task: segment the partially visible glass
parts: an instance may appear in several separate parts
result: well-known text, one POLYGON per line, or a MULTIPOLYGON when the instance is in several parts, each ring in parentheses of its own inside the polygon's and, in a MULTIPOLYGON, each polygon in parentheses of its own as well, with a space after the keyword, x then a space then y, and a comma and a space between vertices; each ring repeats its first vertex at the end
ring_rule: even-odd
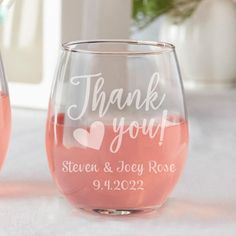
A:
MULTIPOLYGON (((1 57, 0 55, 0 168, 1 168, 6 157, 6 155, 9 143, 10 136, 11 122, 11 115, 10 102, 7 83, 5 76, 4 69, 1 57)), ((6 16, 7 10, 9 9, 13 2, 12 0, 0 0, 0 25, 6 16)))
POLYGON ((46 145, 50 170, 59 189, 72 204, 80 208, 103 214, 118 215, 123 215, 154 210, 164 203, 176 184, 182 172, 187 155, 188 139, 188 125, 182 83, 175 53, 174 46, 167 43, 114 40, 112 41, 81 41, 64 44, 58 66, 49 104, 46 137, 46 145))

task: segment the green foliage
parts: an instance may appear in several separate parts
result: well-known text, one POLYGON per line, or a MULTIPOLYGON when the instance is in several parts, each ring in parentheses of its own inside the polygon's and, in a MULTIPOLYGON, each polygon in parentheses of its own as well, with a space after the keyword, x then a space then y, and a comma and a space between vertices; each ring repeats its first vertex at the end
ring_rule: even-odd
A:
POLYGON ((201 0, 133 0, 133 17, 135 24, 136 28, 142 28, 153 21, 154 20, 159 16, 166 13, 170 14, 175 18, 176 22, 178 22, 184 20, 188 17, 191 16, 197 6, 201 0))

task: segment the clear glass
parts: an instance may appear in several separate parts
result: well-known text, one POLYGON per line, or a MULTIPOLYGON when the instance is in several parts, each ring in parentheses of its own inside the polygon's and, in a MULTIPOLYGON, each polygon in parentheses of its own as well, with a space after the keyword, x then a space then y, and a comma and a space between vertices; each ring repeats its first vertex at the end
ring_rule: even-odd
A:
POLYGON ((1 168, 5 159, 9 142, 11 125, 11 116, 10 101, 8 91, 7 83, 5 79, 5 76, 2 61, 0 56, 0 168, 1 168))
POLYGON ((46 146, 50 170, 60 191, 76 207, 103 214, 114 215, 123 215, 154 210, 164 203, 176 184, 182 172, 186 160, 188 143, 188 126, 181 78, 174 48, 172 44, 152 42, 113 40, 115 41, 83 41, 66 43, 63 46, 49 103, 46 137, 46 146))
MULTIPOLYGON (((6 82, 4 70, 2 60, 0 54, 0 168, 1 168, 6 157, 6 155, 9 143, 10 136, 11 122, 11 116, 10 101, 8 91, 7 82, 6 82)), ((0 24, 3 22, 7 14, 7 12, 10 7, 13 3, 15 1, 11 0, 0 0, 0 24)))

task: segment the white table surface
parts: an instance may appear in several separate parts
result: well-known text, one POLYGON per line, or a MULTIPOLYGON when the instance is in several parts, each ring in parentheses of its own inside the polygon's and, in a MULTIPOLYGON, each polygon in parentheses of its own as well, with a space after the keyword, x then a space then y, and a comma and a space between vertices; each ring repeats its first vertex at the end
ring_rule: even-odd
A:
POLYGON ((58 192, 53 183, 48 169, 44 145, 44 139, 46 112, 17 109, 13 109, 13 126, 11 143, 7 159, 1 172, 0 193, 0 236, 11 235, 23 236, 46 235, 55 236, 66 235, 99 235, 136 236, 143 235, 148 236, 167 235, 174 236, 179 235, 183 236, 202 235, 212 236, 217 235, 236 235, 236 90, 218 92, 199 92, 186 96, 189 110, 191 143, 189 157, 183 176, 166 204, 154 214, 148 215, 121 218, 94 216, 76 209, 69 205, 58 192))

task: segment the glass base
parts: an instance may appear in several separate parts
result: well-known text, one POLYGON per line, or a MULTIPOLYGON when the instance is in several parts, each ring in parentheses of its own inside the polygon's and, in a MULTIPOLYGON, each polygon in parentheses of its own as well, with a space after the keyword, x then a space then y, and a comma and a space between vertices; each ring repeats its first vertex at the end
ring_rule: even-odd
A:
POLYGON ((101 215, 114 216, 123 216, 139 214, 151 213, 152 212, 159 208, 161 206, 157 206, 152 208, 134 209, 90 209, 80 208, 83 210, 88 212, 97 214, 101 215))

